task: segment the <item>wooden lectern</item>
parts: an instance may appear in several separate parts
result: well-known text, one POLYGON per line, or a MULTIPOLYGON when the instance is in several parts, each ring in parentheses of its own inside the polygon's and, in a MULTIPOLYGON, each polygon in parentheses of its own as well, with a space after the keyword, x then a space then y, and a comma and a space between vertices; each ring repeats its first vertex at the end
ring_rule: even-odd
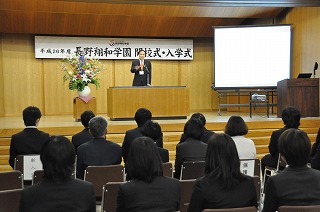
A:
POLYGON ((277 116, 280 117, 282 116, 282 110, 287 107, 290 106, 297 108, 300 112, 302 117, 319 117, 319 79, 317 78, 310 79, 310 78, 306 79, 302 78, 295 79, 286 79, 278 82, 277 85, 277 116))

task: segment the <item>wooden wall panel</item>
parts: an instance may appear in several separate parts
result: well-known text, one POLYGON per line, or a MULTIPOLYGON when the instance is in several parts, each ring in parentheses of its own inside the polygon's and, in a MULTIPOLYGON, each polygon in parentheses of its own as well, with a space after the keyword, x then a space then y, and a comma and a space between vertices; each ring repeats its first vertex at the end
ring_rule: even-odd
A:
POLYGON ((43 92, 43 73, 41 61, 35 59, 34 54, 33 36, 16 35, 2 34, 3 74, 2 82, 4 87, 3 91, 5 95, 4 99, 5 113, 8 116, 20 114, 24 108, 30 105, 33 105, 43 109, 43 104, 42 100, 43 92))
POLYGON ((3 62, 2 45, 2 36, 0 33, 0 65, 1 63, 0 67, 0 116, 4 116, 5 114, 4 95, 4 85, 2 80, 1 79, 3 79, 3 62))
POLYGON ((190 89, 190 111, 201 110, 212 110, 212 104, 211 100, 212 98, 212 93, 211 86, 213 79, 213 43, 212 39, 208 39, 198 40, 199 39, 194 40, 194 57, 192 62, 188 61, 181 61, 181 85, 187 85, 190 89))
MULTIPOLYGON (((69 91, 67 83, 63 84, 62 78, 63 74, 60 67, 60 59, 34 59, 34 37, 27 35, 3 34, 1 38, 3 59, 3 78, 0 74, 0 81, 3 82, 4 89, 4 93, 10 93, 4 99, 4 116, 18 116, 25 107, 29 105, 33 105, 38 106, 45 115, 55 115, 72 114, 73 110, 73 98, 77 96, 77 91, 69 91)), ((184 85, 190 87, 190 100, 191 104, 190 109, 193 111, 209 111, 213 108, 217 109, 217 98, 213 98, 211 87, 213 71, 213 50, 212 39, 196 39, 194 42, 194 61, 180 61, 156 60, 152 61, 152 85, 157 86, 173 86, 184 85)), ((99 75, 101 82, 101 86, 97 91, 94 85, 89 85, 92 91, 92 95, 96 97, 97 101, 97 114, 107 114, 107 88, 114 86, 131 86, 134 75, 130 72, 131 60, 101 60, 106 70, 99 75)))
MULTIPOLYGON (((303 7, 301 8, 294 8, 288 11, 287 15, 282 19, 278 20, 279 23, 288 24, 293 24, 293 41, 292 72, 291 77, 296 78, 299 73, 313 72, 314 63, 317 61, 319 64, 320 60, 320 27, 320 7, 303 7)), ((318 70, 316 77, 319 78, 320 74, 318 70)))

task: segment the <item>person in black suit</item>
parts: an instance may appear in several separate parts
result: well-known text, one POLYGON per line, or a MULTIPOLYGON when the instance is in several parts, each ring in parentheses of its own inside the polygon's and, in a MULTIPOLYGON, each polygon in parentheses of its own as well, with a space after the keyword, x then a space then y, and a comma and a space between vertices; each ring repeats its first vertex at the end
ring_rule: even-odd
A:
POLYGON ((277 168, 278 159, 279 155, 278 144, 278 140, 282 133, 286 130, 290 128, 295 128, 297 129, 300 125, 300 118, 301 116, 300 111, 292 107, 286 107, 282 112, 282 119, 284 123, 285 126, 279 130, 273 131, 270 140, 269 146, 268 146, 270 154, 265 155, 261 160, 261 169, 263 174, 264 172, 265 166, 269 166, 275 168, 277 168))
POLYGON ((148 120, 143 126, 141 131, 143 136, 145 136, 151 138, 155 143, 159 152, 163 163, 169 162, 169 154, 168 150, 163 148, 163 134, 161 130, 161 126, 156 122, 153 122, 152 120, 148 120))
POLYGON ((41 117, 41 113, 38 107, 30 106, 23 110, 23 118, 26 128, 22 131, 16 134, 12 135, 10 146, 10 152, 9 163, 12 168, 14 168, 14 164, 15 158, 19 155, 40 154, 41 149, 44 144, 49 137, 49 134, 44 132, 37 129, 41 117))
POLYGON ((320 128, 319 128, 316 139, 315 143, 312 145, 311 156, 310 154, 311 167, 315 169, 320 170, 320 144, 319 146, 320 140, 320 128))
POLYGON ((283 171, 276 175, 269 177, 265 187, 265 195, 263 212, 272 212, 277 211, 278 207, 285 205, 320 205, 320 171, 308 167, 307 164, 309 160, 311 147, 311 143, 306 133, 299 129, 291 128, 282 133, 279 139, 279 151, 282 158, 287 162, 288 166, 283 171))
MULTIPOLYGON (((214 132, 207 129, 206 130, 205 124, 206 126, 206 119, 204 115, 200 113, 195 113, 189 118, 193 118, 198 119, 203 123, 203 133, 200 139, 202 142, 207 143, 210 137, 215 134, 214 132)), ((186 139, 186 137, 184 133, 181 136, 179 144, 180 143, 181 143, 185 141, 186 139)))
POLYGON ((203 133, 203 123, 198 119, 190 118, 186 123, 184 127, 184 133, 186 137, 186 139, 184 142, 177 144, 176 149, 175 170, 174 177, 178 179, 180 178, 181 164, 182 166, 183 162, 190 161, 205 161, 205 157, 206 153, 207 145, 206 143, 200 141, 200 139, 203 133))
POLYGON ((132 86, 144 86, 151 85, 151 74, 152 68, 151 63, 150 61, 145 59, 145 51, 143 50, 138 51, 139 59, 135 60, 132 61, 131 72, 134 73, 134 77, 132 86))
POLYGON ((76 151, 77 154, 77 149, 80 145, 89 141, 93 139, 93 137, 91 133, 89 131, 89 121, 96 115, 90 110, 86 110, 88 111, 84 111, 81 115, 81 122, 84 127, 84 129, 80 132, 72 136, 72 144, 73 144, 76 151))
POLYGON ((311 152, 310 157, 312 161, 313 157, 315 157, 318 147, 320 143, 320 129, 319 127, 318 132, 316 138, 316 140, 314 144, 312 146, 311 152))
POLYGON ((236 146, 232 138, 226 134, 216 134, 209 139, 205 162, 205 176, 197 179, 193 188, 188 209, 189 212, 199 212, 205 209, 212 209, 235 208, 254 206, 257 207, 257 196, 253 178, 242 174, 240 170, 240 162, 236 146))
POLYGON ((132 129, 127 131, 126 132, 122 146, 122 155, 125 163, 127 160, 127 156, 129 152, 130 146, 132 142, 135 138, 143 136, 142 135, 141 130, 142 126, 147 122, 145 121, 151 120, 152 116, 152 114, 148 109, 144 108, 139 108, 136 112, 134 117, 137 124, 138 125, 137 128, 132 129))
POLYGON ((96 206, 94 189, 91 183, 76 179, 72 175, 74 170, 75 156, 75 151, 73 146, 69 139, 63 136, 52 136, 45 145, 44 145, 40 155, 44 170, 44 177, 40 182, 32 186, 26 187, 22 192, 20 204, 20 212, 31 212, 38 211, 45 212, 49 211, 62 212, 66 211, 71 212, 77 212, 81 211, 92 212, 96 212, 96 206))
POLYGON ((122 160, 121 149, 120 145, 106 139, 107 129, 107 121, 104 117, 100 116, 96 116, 90 120, 89 125, 90 133, 94 136, 93 140, 85 143, 78 147, 77 164, 77 177, 84 180, 84 173, 87 166, 100 166, 113 165, 120 164, 122 160))
POLYGON ((162 163, 160 156, 152 139, 148 137, 139 137, 134 140, 131 145, 126 166, 129 175, 132 176, 132 180, 120 185, 117 200, 117 212, 132 211, 179 211, 180 195, 180 184, 178 180, 168 177, 163 176, 162 163))

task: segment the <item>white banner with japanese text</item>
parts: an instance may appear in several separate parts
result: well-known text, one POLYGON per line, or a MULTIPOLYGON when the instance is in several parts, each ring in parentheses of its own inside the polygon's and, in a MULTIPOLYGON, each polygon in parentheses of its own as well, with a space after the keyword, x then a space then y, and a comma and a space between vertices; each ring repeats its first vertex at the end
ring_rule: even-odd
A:
POLYGON ((114 38, 79 37, 42 36, 35 36, 35 58, 64 58, 69 55, 81 52, 85 54, 89 57, 93 57, 101 59, 137 59, 139 50, 145 50, 146 54, 146 59, 155 60, 193 60, 193 40, 189 39, 158 39, 114 38))

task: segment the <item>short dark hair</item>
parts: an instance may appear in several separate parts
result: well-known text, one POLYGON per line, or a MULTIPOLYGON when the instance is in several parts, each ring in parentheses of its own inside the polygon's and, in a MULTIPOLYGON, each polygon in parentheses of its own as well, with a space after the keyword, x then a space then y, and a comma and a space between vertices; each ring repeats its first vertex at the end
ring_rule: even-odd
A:
POLYGON ((138 55, 143 51, 145 53, 146 53, 145 50, 141 49, 138 51, 138 55))
POLYGON ((141 180, 147 182, 152 182, 154 177, 159 176, 163 176, 162 161, 158 150, 152 139, 148 137, 143 136, 135 139, 132 143, 129 150, 128 159, 126 163, 126 167, 128 170, 128 175, 135 179, 141 180))
POLYGON ((142 127, 141 131, 143 135, 152 139, 153 139, 157 146, 162 147, 163 145, 163 134, 161 128, 161 126, 156 122, 151 121, 153 120, 148 120, 142 127))
POLYGON ((225 127, 225 133, 231 136, 246 135, 248 132, 248 128, 245 122, 242 117, 238 116, 231 116, 228 121, 225 127))
POLYGON ((105 136, 107 127, 108 125, 106 118, 102 116, 94 116, 89 122, 89 126, 90 132, 94 138, 99 137, 105 136))
POLYGON ((278 146, 280 154, 284 157, 288 165, 293 166, 297 166, 297 167, 306 165, 308 162, 310 158, 311 147, 311 143, 309 139, 307 134, 303 131, 298 129, 292 128, 290 128, 283 132, 279 138, 278 146))
POLYGON ((191 118, 199 119, 203 124, 204 127, 206 123, 206 119, 205 116, 201 113, 197 113, 199 112, 192 114, 191 118))
POLYGON ((93 111, 89 110, 84 111, 81 115, 81 121, 82 125, 86 128, 88 128, 89 124, 89 122, 94 116, 95 118, 95 113, 94 115, 93 111))
POLYGON ((209 138, 207 149, 205 163, 205 172, 212 182, 216 181, 226 190, 230 189, 245 179, 245 176, 241 173, 240 168, 240 162, 236 146, 233 140, 229 135, 225 134, 214 134, 209 138))
POLYGON ((23 118, 25 126, 36 126, 36 120, 41 118, 42 114, 41 115, 40 109, 34 106, 30 106, 26 108, 23 111, 23 118))
POLYGON ((142 127, 145 123, 146 121, 151 120, 152 116, 152 114, 148 109, 144 108, 139 108, 136 112, 134 117, 136 122, 138 126, 138 127, 142 127))
POLYGON ((190 118, 186 123, 184 127, 184 134, 186 138, 186 139, 191 138, 198 140, 202 137, 204 129, 203 123, 198 119, 192 118, 190 118))
POLYGON ((282 119, 287 128, 298 128, 300 125, 300 120, 301 116, 300 111, 293 107, 288 107, 284 109, 283 108, 282 115, 282 119))
POLYGON ((71 176, 74 171, 75 157, 75 152, 73 144, 71 143, 69 139, 63 136, 51 136, 44 145, 41 151, 40 158, 42 162, 44 171, 44 178, 55 180, 63 180, 67 179, 71 176))

